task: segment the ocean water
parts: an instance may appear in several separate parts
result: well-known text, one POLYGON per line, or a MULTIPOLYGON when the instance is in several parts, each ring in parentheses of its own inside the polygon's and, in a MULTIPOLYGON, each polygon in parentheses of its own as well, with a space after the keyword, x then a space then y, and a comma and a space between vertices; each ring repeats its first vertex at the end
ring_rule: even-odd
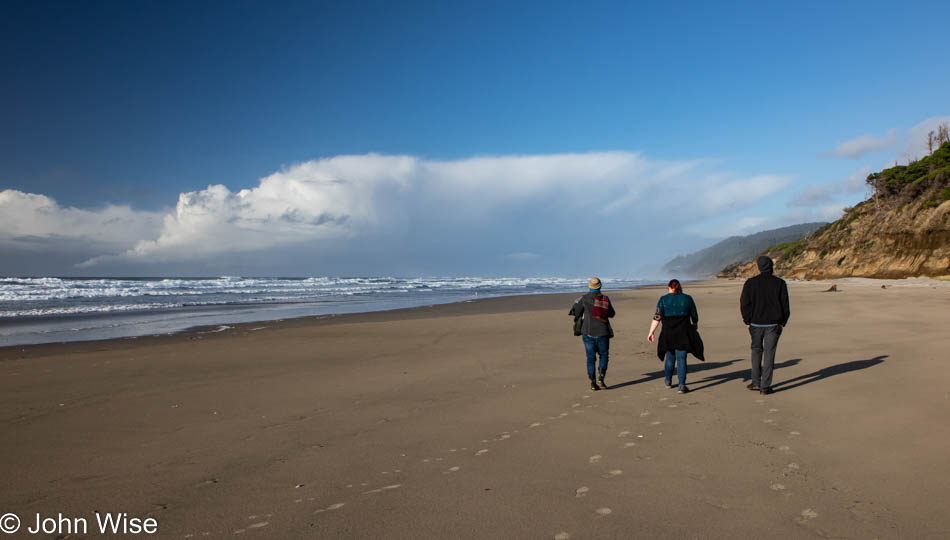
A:
MULTIPOLYGON (((244 322, 278 320, 296 317, 376 311, 456 302, 502 296, 586 291, 587 278, 536 277, 532 278, 490 278, 468 277, 438 278, 360 277, 258 278, 225 276, 213 278, 0 278, 0 346, 104 339, 173 333, 199 326, 225 325, 244 322)), ((606 290, 627 288, 651 283, 635 279, 604 279, 606 290)))

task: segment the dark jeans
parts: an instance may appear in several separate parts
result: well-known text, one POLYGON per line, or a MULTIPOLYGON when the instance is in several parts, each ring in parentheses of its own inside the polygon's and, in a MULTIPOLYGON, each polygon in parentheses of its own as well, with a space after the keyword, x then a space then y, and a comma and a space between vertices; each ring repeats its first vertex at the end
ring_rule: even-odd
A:
POLYGON ((595 380, 596 376, 595 365, 596 367, 596 356, 599 352, 600 358, 600 376, 604 377, 607 370, 609 358, 609 337, 604 336, 598 337, 583 335, 582 337, 585 347, 587 359, 587 367, 588 375, 591 380, 595 380))
POLYGON ((751 341, 751 375, 752 383, 757 385, 762 389, 771 388, 772 382, 775 354, 779 338, 782 332, 782 327, 777 325, 772 327, 761 327, 749 326, 751 341))
POLYGON ((687 372, 687 351, 683 350, 675 350, 675 355, 673 351, 667 351, 665 357, 665 381, 668 386, 672 386, 672 376, 675 364, 678 380, 678 386, 680 389, 685 388, 687 372))

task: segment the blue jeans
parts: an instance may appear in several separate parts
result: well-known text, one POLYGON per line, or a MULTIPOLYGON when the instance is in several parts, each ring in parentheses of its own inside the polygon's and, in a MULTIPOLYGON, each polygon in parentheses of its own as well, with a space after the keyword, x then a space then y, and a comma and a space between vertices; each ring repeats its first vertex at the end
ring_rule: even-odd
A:
POLYGON ((668 386, 672 385, 672 376, 675 362, 678 379, 678 385, 680 389, 684 388, 686 383, 687 367, 686 359, 687 357, 687 351, 683 350, 675 350, 675 355, 673 351, 667 351, 665 358, 665 381, 668 386))
POLYGON ((588 375, 591 380, 595 380, 596 376, 595 365, 596 367, 596 356, 599 352, 600 358, 600 376, 604 377, 607 370, 609 358, 609 337, 606 336, 596 337, 584 335, 582 337, 586 352, 587 360, 587 369, 588 375))

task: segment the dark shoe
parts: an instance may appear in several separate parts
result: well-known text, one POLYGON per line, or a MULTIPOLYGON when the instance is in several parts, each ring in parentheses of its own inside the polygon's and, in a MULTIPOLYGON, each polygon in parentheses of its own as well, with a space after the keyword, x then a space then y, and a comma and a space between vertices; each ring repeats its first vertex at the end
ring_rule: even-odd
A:
POLYGON ((760 395, 766 395, 771 394, 773 393, 773 389, 770 387, 759 390, 761 391, 760 392, 760 395))
POLYGON ((666 382, 664 383, 666 388, 670 389, 674 388, 674 387, 671 382, 666 382))
POLYGON ((605 384, 604 377, 601 377, 598 382, 599 385, 601 389, 607 389, 607 385, 605 384))
POLYGON ((590 383, 590 389, 593 391, 597 391, 600 389, 597 385, 597 384, 595 380, 591 380, 590 383))
POLYGON ((687 393, 690 391, 686 386, 679 387, 678 392, 678 393, 683 394, 687 393))
POLYGON ((748 389, 752 391, 759 391, 760 389, 758 385, 753 382, 748 385, 747 386, 748 389))

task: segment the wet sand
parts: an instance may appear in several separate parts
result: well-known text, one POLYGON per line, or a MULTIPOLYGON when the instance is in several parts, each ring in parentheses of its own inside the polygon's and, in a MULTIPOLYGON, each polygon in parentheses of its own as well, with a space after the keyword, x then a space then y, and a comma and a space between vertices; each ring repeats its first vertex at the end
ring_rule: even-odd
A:
POLYGON ((645 338, 660 288, 609 293, 617 308, 607 391, 588 390, 581 339, 571 336, 568 310, 575 295, 513 297, 393 312, 239 325, 222 332, 0 349, 0 486, 0 513, 15 512, 27 526, 37 515, 81 517, 89 521, 88 538, 100 537, 92 512, 121 512, 158 521, 158 538, 659 538, 814 537, 863 538, 947 538, 950 530, 945 498, 950 492, 950 372, 946 361, 950 343, 950 284, 921 280, 898 282, 842 280, 836 293, 824 293, 831 283, 791 282, 792 318, 779 344, 773 396, 749 392, 748 334, 738 317, 739 280, 691 283, 685 289, 697 302, 708 361, 690 359, 689 394, 664 389, 661 365, 645 338))

